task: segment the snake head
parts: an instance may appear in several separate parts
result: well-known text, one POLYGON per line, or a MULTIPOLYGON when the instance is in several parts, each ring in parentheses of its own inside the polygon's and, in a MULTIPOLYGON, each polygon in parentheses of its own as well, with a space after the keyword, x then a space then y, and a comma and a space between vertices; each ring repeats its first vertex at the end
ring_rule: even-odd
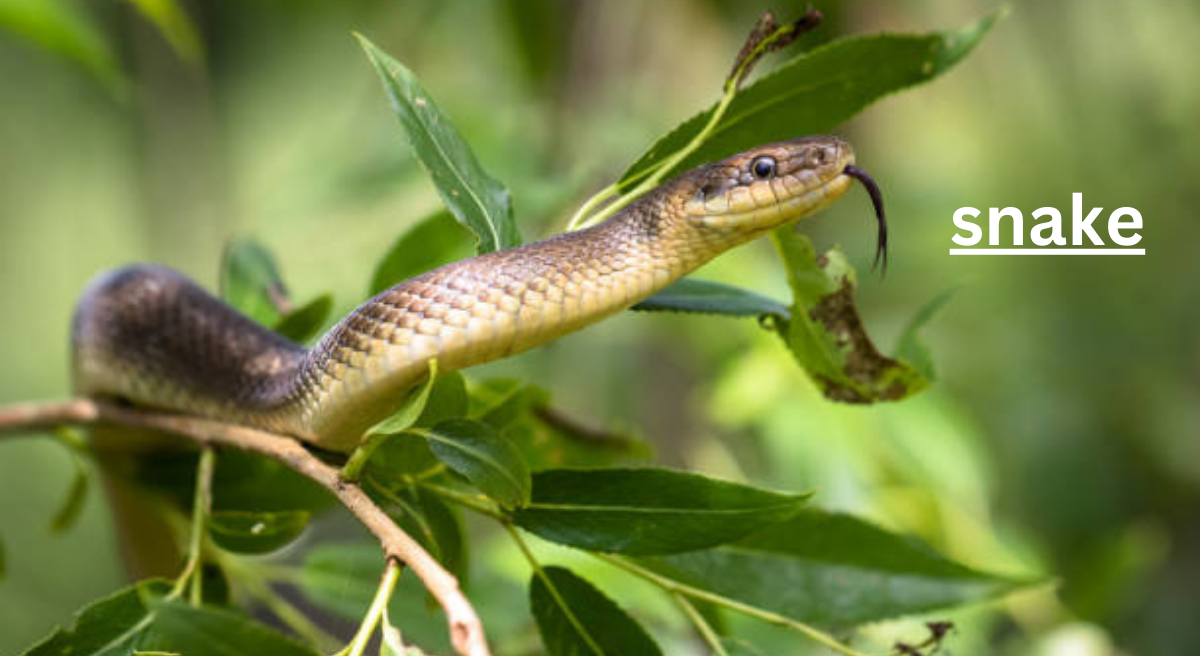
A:
POLYGON ((761 146, 698 169, 686 175, 680 182, 691 187, 685 203, 685 214, 694 225, 735 235, 754 235, 810 215, 832 203, 850 187, 853 179, 844 171, 854 163, 854 151, 848 143, 834 136, 810 136, 761 146))

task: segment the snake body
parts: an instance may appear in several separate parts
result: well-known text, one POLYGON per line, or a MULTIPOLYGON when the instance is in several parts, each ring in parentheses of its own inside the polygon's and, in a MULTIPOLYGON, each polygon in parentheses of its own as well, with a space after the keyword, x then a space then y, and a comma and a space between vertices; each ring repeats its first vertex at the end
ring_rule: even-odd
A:
POLYGON ((810 215, 840 197, 850 185, 854 153, 848 144, 834 137, 810 137, 763 146, 687 172, 653 190, 600 225, 514 248, 458 261, 400 283, 360 305, 308 350, 249 320, 181 274, 158 265, 134 265, 103 274, 89 286, 77 308, 72 331, 76 391, 95 397, 110 397, 153 408, 219 419, 290 435, 327 449, 345 451, 357 445, 364 431, 389 414, 428 373, 428 360, 436 358, 440 371, 454 370, 501 358, 538 346, 631 306, 728 249, 781 225, 810 215))

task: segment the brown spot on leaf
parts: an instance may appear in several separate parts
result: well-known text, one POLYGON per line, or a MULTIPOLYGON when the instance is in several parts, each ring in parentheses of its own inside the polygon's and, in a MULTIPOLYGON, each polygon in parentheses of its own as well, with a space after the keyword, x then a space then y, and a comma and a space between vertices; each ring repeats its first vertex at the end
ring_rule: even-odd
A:
MULTIPOLYGON (((854 286, 848 277, 843 276, 837 291, 823 297, 809 313, 811 319, 823 327, 834 339, 838 348, 845 354, 846 361, 843 370, 847 377, 862 388, 872 390, 889 377, 890 372, 905 367, 901 363, 880 353, 868 336, 854 303, 854 286)), ((885 387, 870 395, 864 395, 862 391, 838 381, 821 376, 826 396, 832 400, 850 403, 866 404, 879 400, 894 400, 902 398, 910 391, 899 378, 893 380, 885 387)), ((821 256, 817 263, 824 268, 828 262, 828 257, 821 256)))
POLYGON ((805 33, 815 28, 822 19, 822 14, 811 6, 801 18, 791 23, 781 26, 770 10, 764 13, 748 36, 737 56, 725 84, 735 83, 740 86, 763 55, 783 49, 805 33))

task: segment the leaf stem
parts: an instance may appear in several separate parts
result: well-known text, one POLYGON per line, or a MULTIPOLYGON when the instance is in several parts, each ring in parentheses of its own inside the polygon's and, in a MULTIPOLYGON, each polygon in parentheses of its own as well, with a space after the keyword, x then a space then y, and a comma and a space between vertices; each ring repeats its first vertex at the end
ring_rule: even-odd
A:
POLYGON ((702 130, 698 133, 684 146, 666 158, 642 171, 635 173, 628 178, 609 185, 586 201, 575 214, 567 227, 568 231, 578 230, 598 223, 611 216, 647 192, 654 188, 681 163, 707 141, 716 130, 754 64, 767 52, 781 47, 806 31, 812 29, 820 19, 820 14, 810 10, 801 21, 789 26, 776 27, 773 32, 758 41, 748 53, 740 54, 734 69, 724 83, 722 96, 702 130), (620 191, 622 182, 628 184, 640 180, 637 186, 589 216, 593 209, 620 191))
POLYGON ((591 555, 660 587, 673 594, 680 594, 724 607, 739 613, 793 630, 826 647, 845 656, 869 656, 843 643, 827 633, 809 625, 770 611, 753 606, 704 590, 678 582, 635 564, 623 558, 607 554, 591 552, 591 555))
POLYGON ((619 186, 616 182, 607 186, 584 202, 576 212, 568 224, 567 231, 573 231, 580 228, 587 217, 588 213, 608 199, 619 193, 619 186))
POLYGON ((672 592, 671 595, 712 649, 716 656, 729 656, 728 652, 721 643, 720 639, 715 632, 712 627, 686 596, 679 592, 672 592))
POLYGON ((436 357, 428 360, 428 377, 417 387, 412 388, 395 413, 371 429, 362 437, 360 442, 352 452, 340 472, 343 481, 356 482, 361 478, 362 472, 373 453, 382 443, 400 432, 411 427, 420 417, 436 379, 438 370, 436 357), (393 424, 397 417, 403 415, 403 421, 385 430, 380 429, 381 424, 393 424))
POLYGON ((357 482, 361 477, 362 472, 374 451, 385 441, 393 435, 372 433, 368 435, 357 445, 340 471, 341 479, 350 482, 357 482))
POLYGON ((375 597, 351 643, 344 649, 334 656, 364 656, 369 642, 379 624, 381 618, 395 590, 401 571, 400 565, 396 561, 389 559, 375 597))
POLYGON ((189 603, 194 606, 201 606, 203 596, 202 581, 203 575, 201 565, 204 533, 207 518, 211 505, 211 485, 215 462, 215 449, 207 446, 201 450, 196 476, 188 551, 188 557, 183 571, 175 582, 167 598, 171 599, 180 597, 190 583, 189 603))
POLYGON ((720 101, 703 129, 682 148, 649 169, 645 178, 633 188, 589 217, 579 218, 584 209, 596 204, 620 188, 620 183, 614 183, 588 201, 572 221, 569 230, 577 230, 594 225, 611 216, 647 192, 659 185, 663 178, 687 157, 697 150, 712 134, 738 92, 737 84, 727 85, 720 101))
POLYGON ((441 485, 424 480, 413 480, 417 485, 447 500, 501 522, 507 522, 507 516, 496 508, 479 500, 487 498, 481 495, 469 495, 441 485))
POLYGON ((593 653, 597 656, 604 656, 606 652, 596 643, 594 639, 574 614, 562 596, 548 576, 517 529, 510 522, 504 521, 503 525, 529 563, 538 579, 546 586, 547 590, 575 630, 593 653))

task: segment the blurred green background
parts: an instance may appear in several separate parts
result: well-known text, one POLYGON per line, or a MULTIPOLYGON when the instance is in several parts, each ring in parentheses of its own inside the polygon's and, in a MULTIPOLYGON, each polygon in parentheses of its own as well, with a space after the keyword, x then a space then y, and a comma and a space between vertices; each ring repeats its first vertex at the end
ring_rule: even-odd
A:
MULTIPOLYGON (((934 388, 910 402, 872 408, 843 407, 822 400, 779 342, 749 322, 629 313, 514 360, 487 366, 493 373, 518 374, 554 389, 557 404, 598 424, 632 428, 654 445, 660 462, 816 494, 816 504, 860 513, 923 538, 963 562, 994 571, 1050 574, 1059 582, 986 606, 937 615, 960 623, 950 649, 960 654, 1177 656, 1200 644, 1194 588, 1200 579, 1200 340, 1200 279, 1192 265, 1200 191, 1199 6, 1190 0, 1041 2, 1021 2, 955 71, 927 86, 887 99, 840 129, 886 192, 896 245, 887 279, 863 274, 859 309, 885 349, 919 305, 950 287, 958 291, 928 332, 940 373, 934 388), (1086 207, 1135 206, 1144 218, 1144 257, 950 257, 951 215, 960 206, 1070 209, 1071 192, 1083 192, 1086 207)), ((794 17, 803 3, 717 0, 336 2, 267 0, 185 3, 199 37, 166 16, 166 35, 128 2, 0 0, 0 401, 68 395, 68 318, 81 287, 98 271, 133 261, 166 262, 213 287, 222 244, 233 235, 253 235, 275 250, 298 299, 331 290, 344 310, 363 300, 374 263, 403 228, 438 206, 437 196, 404 143, 374 74, 349 32, 362 32, 415 70, 494 175, 509 185, 527 239, 560 229, 579 202, 611 179, 655 138, 716 98, 729 62, 762 8, 794 17)), ((9 574, 0 584, 0 654, 21 650, 85 603, 122 584, 114 536, 101 494, 91 494, 80 525, 51 537, 46 524, 70 485, 71 461, 64 449, 48 441, 7 440, 0 444, 0 530, 9 574)), ((847 33, 952 29, 995 8, 989 1, 817 2, 828 20, 809 44, 847 33)), ((874 236, 866 194, 856 193, 804 227, 822 248, 840 242, 863 272, 869 264, 874 236)), ((703 274, 786 297, 786 285, 766 243, 756 243, 722 258, 703 274)), ((519 582, 527 575, 509 548, 478 535, 475 563, 519 582)), ((483 618, 529 628, 510 597, 482 590, 483 618)), ((761 628, 746 628, 781 655, 801 649, 761 628)), ((678 620, 630 590, 656 626, 678 620)), ((886 641, 897 627, 869 628, 886 641)))

